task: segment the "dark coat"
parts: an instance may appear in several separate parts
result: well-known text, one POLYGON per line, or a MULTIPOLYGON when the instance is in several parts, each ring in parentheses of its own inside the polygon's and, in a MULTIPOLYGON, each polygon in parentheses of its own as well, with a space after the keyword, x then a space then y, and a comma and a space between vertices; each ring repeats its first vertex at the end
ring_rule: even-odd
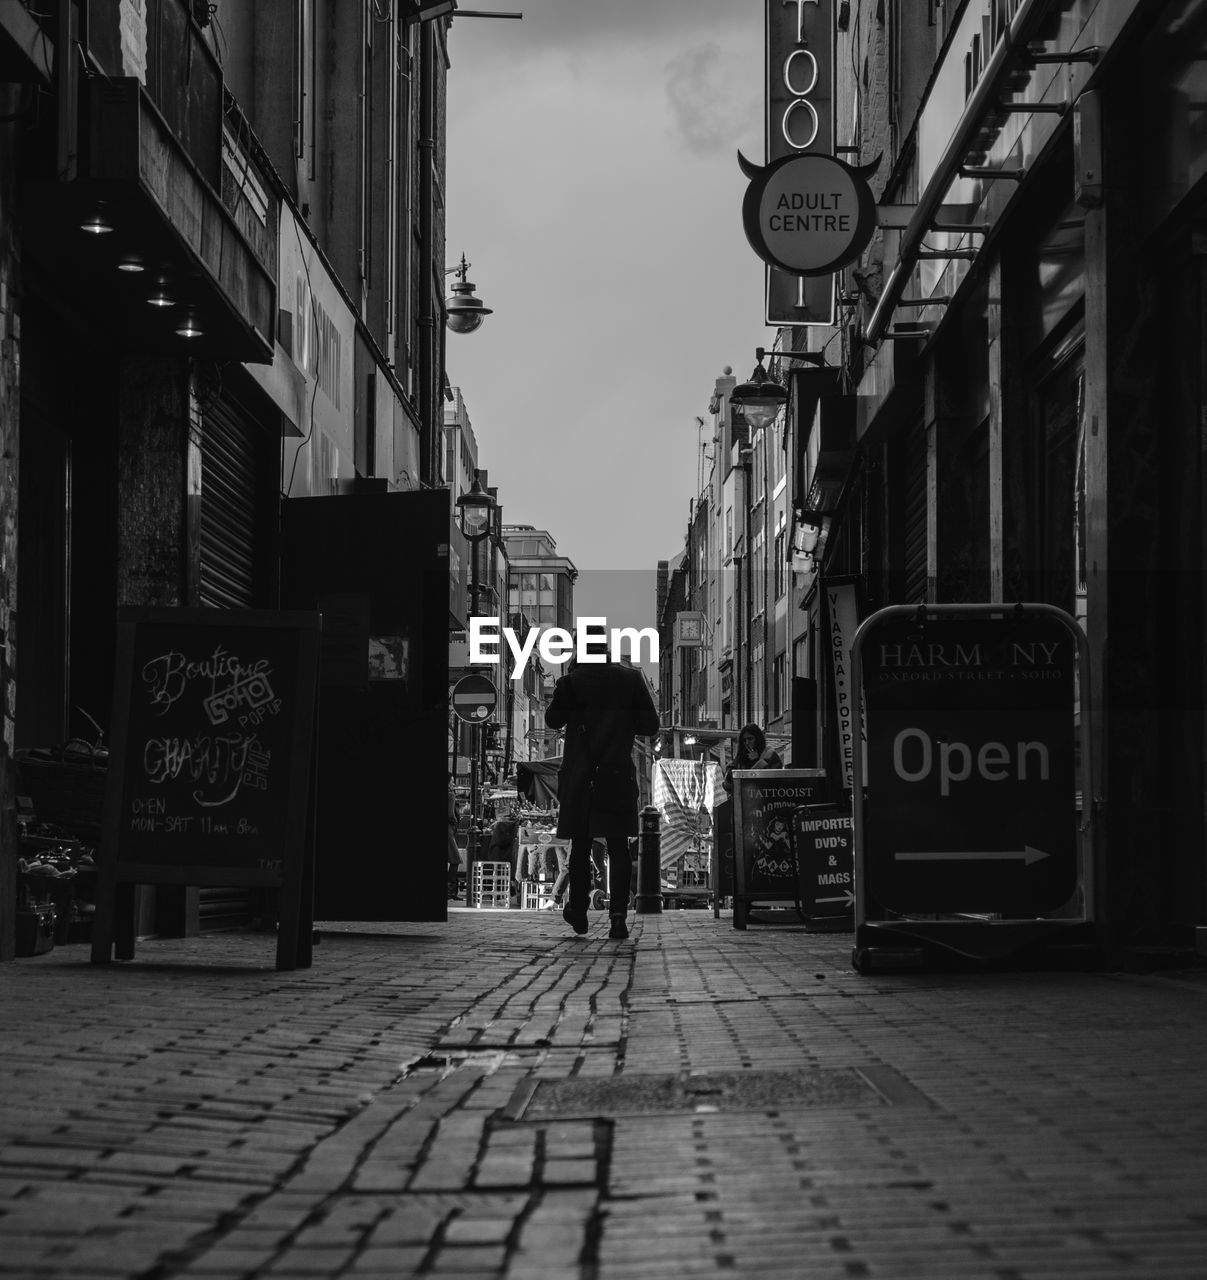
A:
POLYGON ((544 720, 549 728, 566 730, 562 765, 558 783, 559 811, 557 833, 562 838, 604 837, 637 835, 638 829, 636 774, 631 757, 635 735, 652 736, 660 730, 659 715, 643 675, 636 669, 609 662, 577 664, 558 680, 544 720), (625 813, 604 813, 590 805, 590 783, 596 763, 624 770, 632 783, 634 802, 625 813))

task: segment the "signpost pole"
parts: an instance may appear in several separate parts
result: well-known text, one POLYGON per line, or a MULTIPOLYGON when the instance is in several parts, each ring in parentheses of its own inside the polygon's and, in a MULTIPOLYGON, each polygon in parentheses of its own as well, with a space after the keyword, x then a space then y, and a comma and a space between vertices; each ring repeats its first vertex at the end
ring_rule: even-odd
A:
POLYGON ((481 731, 479 724, 473 724, 472 729, 471 766, 471 827, 478 823, 479 815, 479 763, 480 757, 479 740, 481 731))

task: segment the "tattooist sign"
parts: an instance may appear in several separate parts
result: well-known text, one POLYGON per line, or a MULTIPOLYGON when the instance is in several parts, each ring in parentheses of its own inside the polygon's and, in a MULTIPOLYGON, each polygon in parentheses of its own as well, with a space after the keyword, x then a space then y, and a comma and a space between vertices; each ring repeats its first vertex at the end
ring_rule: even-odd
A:
POLYGON ((1006 610, 999 614, 962 618, 915 615, 871 619, 861 641, 862 685, 868 735, 865 820, 863 841, 866 888, 881 906, 897 912, 982 912, 1030 915, 1052 910, 1067 902, 1077 884, 1077 801, 1075 783, 1075 635, 1054 616, 1006 610))

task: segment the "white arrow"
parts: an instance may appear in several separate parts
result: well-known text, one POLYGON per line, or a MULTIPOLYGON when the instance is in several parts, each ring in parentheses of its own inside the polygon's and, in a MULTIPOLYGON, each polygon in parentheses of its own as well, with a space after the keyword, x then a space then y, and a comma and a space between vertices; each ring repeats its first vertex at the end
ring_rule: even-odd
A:
POLYGON ((1051 856, 1046 852, 1026 844, 1023 850, 947 851, 897 851, 894 858, 899 861, 999 861, 1022 860, 1028 865, 1051 856))
POLYGON ((848 890, 842 895, 836 897, 818 898, 815 900, 818 904, 834 902, 841 902, 849 906, 853 905, 855 900, 855 895, 853 891, 848 890))

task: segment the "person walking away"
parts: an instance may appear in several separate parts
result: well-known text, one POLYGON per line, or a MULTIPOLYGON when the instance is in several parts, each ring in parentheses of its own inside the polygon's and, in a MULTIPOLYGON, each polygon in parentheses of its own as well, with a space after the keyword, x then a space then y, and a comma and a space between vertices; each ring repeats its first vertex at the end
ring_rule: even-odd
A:
POLYGON ((548 728, 565 729, 565 742, 558 784, 559 808, 557 835, 570 840, 568 901, 562 916, 578 935, 588 929, 587 909, 590 893, 592 839, 599 836, 607 843, 610 939, 628 938, 626 918, 632 874, 629 837, 638 835, 638 786, 632 756, 635 735, 654 736, 660 729, 659 715, 641 670, 600 657, 594 661, 572 662, 566 673, 558 680, 544 719, 548 728))

